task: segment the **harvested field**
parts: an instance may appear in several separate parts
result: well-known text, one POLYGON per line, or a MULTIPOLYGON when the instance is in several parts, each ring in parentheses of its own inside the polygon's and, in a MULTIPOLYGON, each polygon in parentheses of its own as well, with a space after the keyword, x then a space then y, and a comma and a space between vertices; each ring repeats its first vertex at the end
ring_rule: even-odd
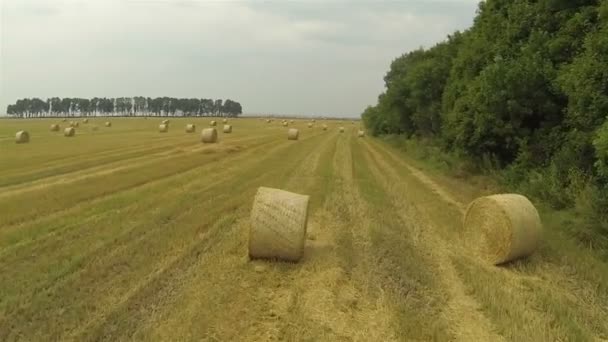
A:
POLYGON ((96 132, 81 128, 71 140, 48 129, 56 120, 0 120, 0 329, 0 341, 411 341, 600 341, 608 339, 608 265, 591 252, 583 250, 550 229, 545 229, 539 249, 527 258, 497 267, 472 256, 463 240, 463 211, 479 192, 456 179, 446 180, 420 170, 409 157, 369 135, 360 140, 358 128, 350 126, 341 133, 339 121, 322 121, 329 129, 306 129, 308 122, 300 121, 289 126, 303 130, 297 142, 285 139, 286 128, 257 119, 230 119, 234 132, 222 135, 217 144, 202 144, 198 134, 183 134, 187 123, 208 128, 209 118, 171 118, 172 129, 159 135, 159 120, 112 118, 111 128, 103 124, 107 119, 90 117, 88 125, 99 125, 96 132), (296 263, 249 259, 250 222, 253 200, 260 186, 308 195, 306 239, 301 259, 296 263), (15 131, 26 130, 34 137, 28 144, 15 144, 15 131))

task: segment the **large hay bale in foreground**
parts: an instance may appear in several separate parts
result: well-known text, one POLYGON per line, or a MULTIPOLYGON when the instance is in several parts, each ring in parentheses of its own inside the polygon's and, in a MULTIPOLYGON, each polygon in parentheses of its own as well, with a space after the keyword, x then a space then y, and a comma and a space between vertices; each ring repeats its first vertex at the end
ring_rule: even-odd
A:
POLYGON ((232 125, 225 124, 223 127, 223 133, 232 133, 232 125))
POLYGON ((365 136, 365 132, 363 130, 359 130, 358 133, 358 137, 363 137, 365 136))
POLYGON ((290 128, 288 131, 288 140, 298 140, 299 136, 299 130, 294 128, 290 128))
POLYGON ((68 127, 64 129, 64 136, 67 137, 74 137, 76 131, 74 127, 68 127))
POLYGON ((23 131, 18 131, 15 136, 15 142, 18 144, 24 143, 28 143, 30 139, 29 133, 27 131, 21 130, 23 131))
POLYGON ((214 120, 213 120, 211 121, 210 122, 210 126, 216 126, 217 124, 218 123, 214 120))
POLYGON ((185 132, 188 133, 194 133, 196 129, 196 128, 195 124, 187 124, 185 128, 185 132))
POLYGON ((160 124, 159 127, 159 131, 160 133, 164 133, 168 132, 168 128, 169 128, 168 124, 160 124))
POLYGON ((526 197, 516 194, 501 194, 478 198, 468 206, 463 222, 464 238, 466 246, 483 260, 496 265, 531 255, 536 249, 540 241, 542 226, 539 215, 535 207, 526 197))
POLYGON ((216 143, 217 141, 217 130, 214 128, 206 128, 202 130, 201 139, 202 143, 216 143))
POLYGON ((50 127, 50 131, 56 132, 60 130, 60 126, 57 124, 52 124, 50 127))
POLYGON ((289 192, 272 188, 260 187, 255 196, 250 218, 251 224, 249 234, 249 255, 251 259, 263 258, 290 261, 299 261, 303 255, 306 235, 308 210, 309 196, 289 192))
POLYGON ((108 121, 106 122, 105 123, 106 128, 107 127, 111 127, 112 125, 112 123, 108 121))
POLYGON ((342 133, 344 132, 344 127, 339 127, 339 132, 342 133))

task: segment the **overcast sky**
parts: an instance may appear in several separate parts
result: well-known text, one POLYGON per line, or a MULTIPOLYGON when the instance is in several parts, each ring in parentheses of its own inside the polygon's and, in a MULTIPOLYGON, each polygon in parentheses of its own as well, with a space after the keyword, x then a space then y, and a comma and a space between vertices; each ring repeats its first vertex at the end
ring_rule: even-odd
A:
POLYGON ((160 96, 234 99, 241 103, 246 113, 358 116, 367 105, 374 104, 383 87, 383 77, 393 59, 406 52, 421 46, 428 47, 442 40, 451 32, 471 26, 478 0, 326 1, 88 0, 1 0, 0 113, 4 113, 7 104, 24 97, 77 97, 160 96))

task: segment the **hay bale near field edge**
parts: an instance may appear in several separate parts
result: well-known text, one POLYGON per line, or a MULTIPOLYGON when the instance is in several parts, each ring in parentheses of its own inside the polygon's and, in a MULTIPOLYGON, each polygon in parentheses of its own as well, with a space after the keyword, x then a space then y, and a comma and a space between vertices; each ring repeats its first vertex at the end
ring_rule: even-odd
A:
POLYGON ((216 143, 218 139, 217 138, 217 130, 214 128, 206 128, 202 130, 201 137, 201 141, 204 143, 216 143))
POLYGON ((64 136, 67 137, 74 137, 76 131, 74 127, 68 127, 64 129, 64 136))
POLYGON ((298 140, 299 136, 299 130, 294 128, 290 128, 288 131, 288 140, 298 140))
POLYGON ((365 136, 365 132, 363 130, 359 130, 358 133, 358 137, 363 137, 365 136))
POLYGON ((542 224, 538 212, 532 203, 524 196, 516 194, 499 194, 490 196, 481 197, 473 201, 468 207, 463 220, 463 230, 465 245, 481 259, 494 265, 501 264, 531 255, 537 248, 540 242, 542 231, 542 224))
POLYGON ((18 131, 15 136, 15 141, 17 144, 28 143, 29 143, 30 139, 30 136, 28 132, 24 130, 20 130, 22 131, 18 131))
POLYGON ((250 219, 251 223, 249 234, 249 259, 275 259, 296 262, 300 260, 303 254, 306 238, 309 196, 293 193, 278 189, 260 187, 255 196, 250 219))

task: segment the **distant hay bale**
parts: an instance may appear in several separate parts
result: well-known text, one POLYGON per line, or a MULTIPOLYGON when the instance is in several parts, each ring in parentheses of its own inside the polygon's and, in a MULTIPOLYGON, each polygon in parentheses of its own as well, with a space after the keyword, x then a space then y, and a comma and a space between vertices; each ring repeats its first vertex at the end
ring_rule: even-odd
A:
POLYGON ((68 127, 64 129, 64 136, 67 137, 74 137, 76 131, 74 127, 68 127))
POLYGON ((168 132, 169 127, 168 124, 160 124, 159 127, 159 131, 160 133, 164 133, 168 132))
POLYGON ((216 143, 217 141, 217 130, 214 128, 206 128, 202 130, 201 139, 202 143, 216 143))
POLYGON ((249 258, 254 259, 274 259, 297 262, 303 255, 306 237, 309 196, 272 188, 260 187, 255 196, 250 219, 251 223, 249 234, 249 258))
POLYGON ((344 127, 339 127, 339 132, 342 133, 344 132, 344 127))
POLYGON ((224 118, 222 121, 225 125, 228 121, 228 120, 224 118))
POLYGON ((76 121, 70 121, 69 126, 75 128, 79 127, 79 123, 76 121))
POLYGON ((267 123, 271 123, 273 121, 269 119, 266 120, 267 123))
POLYGON ((214 120, 213 120, 211 121, 210 122, 210 126, 216 126, 217 124, 218 123, 214 120))
POLYGON ((539 215, 535 207, 526 197, 516 194, 501 194, 478 198, 468 206, 463 223, 464 240, 468 248, 484 261, 496 265, 531 255, 537 249, 541 236, 542 226, 539 215))
POLYGON ((223 127, 223 133, 232 133, 232 125, 225 124, 223 127))
POLYGON ((298 140, 299 136, 299 130, 294 128, 290 128, 288 131, 288 140, 298 140))
POLYGON ((308 128, 312 128, 313 126, 313 124, 312 123, 308 123, 307 127, 308 125, 308 128))
POLYGON ((325 132, 328 128, 328 126, 324 124, 322 127, 322 128, 325 132))
POLYGON ((21 130, 23 131, 18 131, 15 136, 15 141, 17 144, 28 143, 30 139, 29 133, 27 131, 21 130))
POLYGON ((365 132, 363 130, 359 130, 358 132, 358 136, 360 137, 364 137, 365 136, 365 132))
POLYGON ((287 122, 283 122, 282 124, 284 127, 288 127, 288 123, 287 122))
POLYGON ((64 118, 63 117, 62 122, 66 122, 67 120, 68 119, 64 118))
POLYGON ((195 124, 187 124, 185 130, 186 133, 194 133, 196 129, 195 124))
POLYGON ((52 124, 50 127, 50 131, 56 132, 60 130, 60 126, 57 124, 52 124))
POLYGON ((166 119, 164 120, 162 120, 161 123, 162 124, 168 125, 170 122, 170 120, 166 119))
POLYGON ((86 124, 86 122, 87 124, 89 120, 85 118, 85 119, 82 120, 82 122, 86 124))
POLYGON ((294 120, 290 120, 290 123, 294 124, 292 123, 296 122, 294 120))
POLYGON ((105 123, 106 128, 107 127, 111 127, 112 125, 112 123, 108 121, 106 122, 105 123))

